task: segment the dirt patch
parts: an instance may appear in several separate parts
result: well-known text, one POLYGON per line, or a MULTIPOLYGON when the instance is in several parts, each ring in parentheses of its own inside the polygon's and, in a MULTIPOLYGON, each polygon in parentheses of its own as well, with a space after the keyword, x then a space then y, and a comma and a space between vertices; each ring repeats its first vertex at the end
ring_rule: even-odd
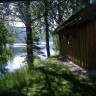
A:
POLYGON ((74 75, 79 76, 79 79, 82 80, 89 80, 90 77, 95 78, 96 78, 96 70, 86 70, 79 66, 73 62, 71 61, 67 58, 63 56, 60 56, 59 59, 60 60, 62 61, 64 65, 66 65, 69 69, 74 75))

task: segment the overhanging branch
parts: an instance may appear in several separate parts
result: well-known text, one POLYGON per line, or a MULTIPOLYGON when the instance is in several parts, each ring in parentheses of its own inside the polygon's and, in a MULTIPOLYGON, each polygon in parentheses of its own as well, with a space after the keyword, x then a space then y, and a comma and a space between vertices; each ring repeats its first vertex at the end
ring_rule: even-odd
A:
MULTIPOLYGON (((7 2, 11 2, 22 1, 28 1, 26 0, 0 0, 0 3, 7 2)), ((30 1, 43 1, 41 0, 27 0, 30 1)))

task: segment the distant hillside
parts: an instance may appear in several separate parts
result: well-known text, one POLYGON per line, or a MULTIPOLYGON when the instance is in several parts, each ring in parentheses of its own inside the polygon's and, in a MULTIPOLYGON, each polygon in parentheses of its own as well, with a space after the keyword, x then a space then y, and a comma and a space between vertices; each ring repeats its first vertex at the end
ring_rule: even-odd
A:
POLYGON ((15 39, 15 43, 25 43, 26 33, 26 28, 24 27, 19 27, 9 26, 9 30, 12 32, 14 32, 14 36, 13 36, 15 39))
MULTIPOLYGON (((19 27, 9 26, 9 31, 13 32, 15 34, 13 36, 15 40, 15 43, 25 43, 26 41, 26 27, 19 27)), ((41 42, 45 42, 46 40, 45 39, 45 35, 42 35, 45 33, 41 33, 42 38, 43 39, 39 41, 41 42)), ((52 42, 52 37, 50 35, 49 42, 52 42)), ((37 37, 38 37, 38 36, 37 35, 37 37)))

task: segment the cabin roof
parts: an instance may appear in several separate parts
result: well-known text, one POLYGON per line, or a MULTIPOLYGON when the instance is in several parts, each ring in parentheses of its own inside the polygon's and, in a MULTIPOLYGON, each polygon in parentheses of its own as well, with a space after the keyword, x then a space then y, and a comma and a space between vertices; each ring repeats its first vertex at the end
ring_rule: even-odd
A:
POLYGON ((57 33, 61 32, 62 29, 69 28, 69 27, 74 25, 77 24, 77 25, 82 23, 86 21, 87 20, 92 20, 96 19, 96 4, 93 4, 87 7, 82 9, 76 13, 74 14, 60 26, 55 29, 53 33, 54 34, 59 34, 57 33))

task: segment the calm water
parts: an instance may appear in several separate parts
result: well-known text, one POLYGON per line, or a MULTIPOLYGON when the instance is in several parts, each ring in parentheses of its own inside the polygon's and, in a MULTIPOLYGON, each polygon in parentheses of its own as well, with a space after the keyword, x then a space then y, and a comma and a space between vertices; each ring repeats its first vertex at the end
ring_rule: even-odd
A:
MULTIPOLYGON (((22 52, 22 49, 26 47, 26 44, 20 43, 15 43, 13 46, 12 50, 13 58, 11 61, 8 61, 8 65, 9 66, 5 67, 9 69, 9 71, 15 71, 13 70, 18 69, 22 67, 22 65, 23 67, 25 63, 24 63, 26 56, 26 52, 22 52)), ((41 48, 44 48, 40 51, 43 52, 45 56, 42 55, 37 55, 40 56, 41 59, 44 60, 47 58, 46 55, 47 55, 46 48, 45 49, 46 44, 47 43, 43 42, 39 45, 41 48)), ((50 51, 51 55, 54 55, 54 51, 52 50, 53 44, 54 43, 50 42, 50 51)))

